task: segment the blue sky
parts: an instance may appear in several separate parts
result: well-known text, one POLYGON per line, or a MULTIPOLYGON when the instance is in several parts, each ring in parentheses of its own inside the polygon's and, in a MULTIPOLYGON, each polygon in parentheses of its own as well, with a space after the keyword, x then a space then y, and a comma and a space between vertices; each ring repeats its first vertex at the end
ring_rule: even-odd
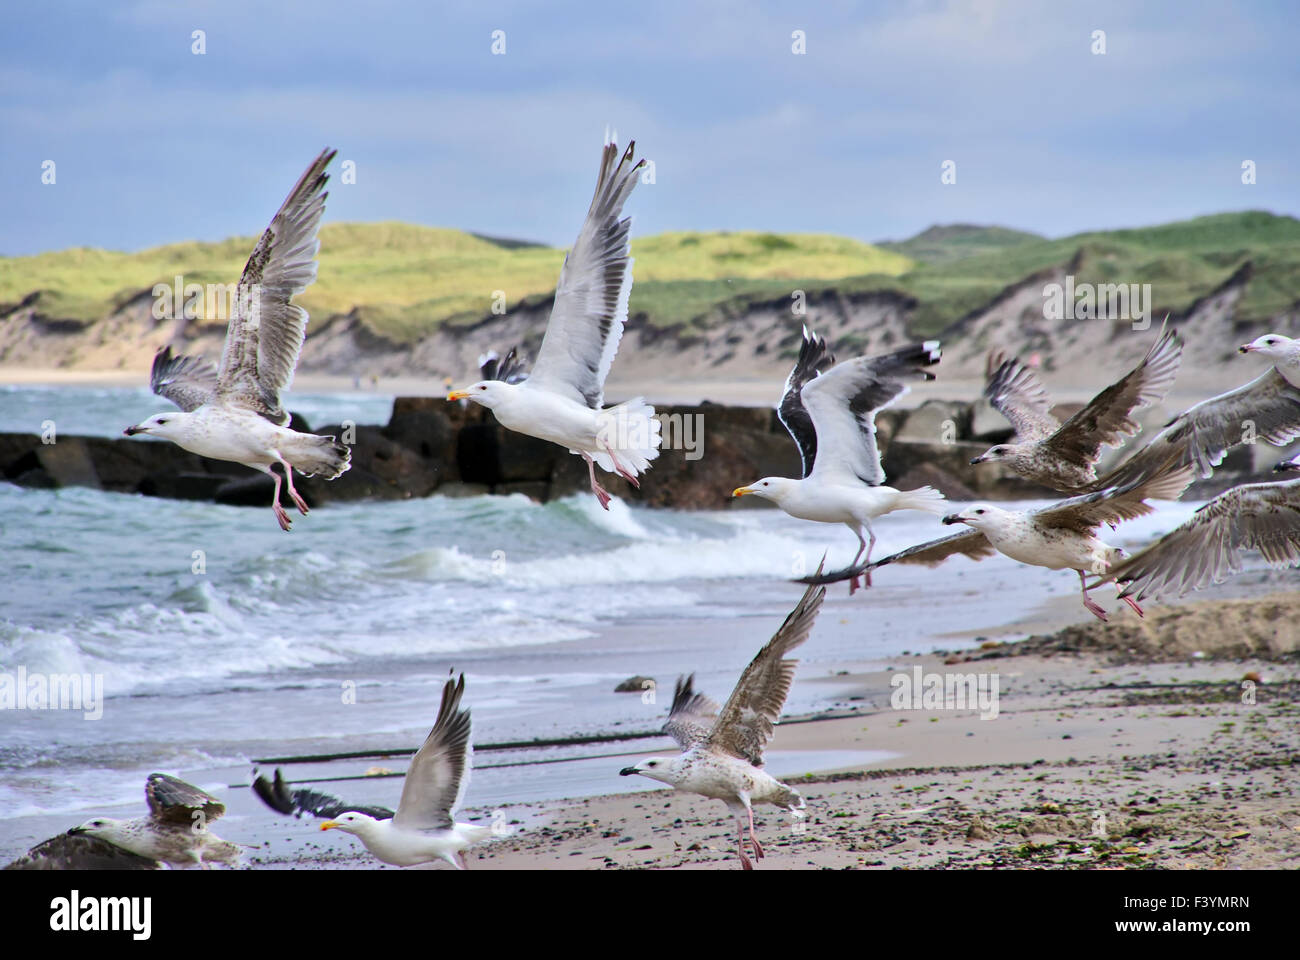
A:
POLYGON ((587 206, 603 131, 610 123, 656 161, 656 181, 633 196, 634 231, 741 229, 839 233, 867 240, 902 239, 934 223, 996 223, 1058 236, 1086 229, 1144 225, 1226 210, 1300 211, 1300 6, 1292 3, 1102 2, 850 2, 451 3, 130 0, 10 5, 0 44, 0 254, 24 254, 82 244, 132 250, 163 243, 258 233, 308 161, 327 143, 358 164, 356 185, 333 184, 326 217, 333 220, 403 220, 568 245, 587 206), (491 54, 492 30, 506 31, 506 55, 491 54), (1241 184, 1241 161, 1257 164, 1257 184, 1241 184), (939 183, 944 160, 956 162, 957 184, 939 183), (190 53, 194 29, 206 31, 206 55, 190 53), (56 161, 56 185, 40 183, 44 160, 56 161), (1106 55, 1091 53, 1093 30, 1106 31, 1106 55), (795 29, 806 31, 806 55, 790 51, 795 29))

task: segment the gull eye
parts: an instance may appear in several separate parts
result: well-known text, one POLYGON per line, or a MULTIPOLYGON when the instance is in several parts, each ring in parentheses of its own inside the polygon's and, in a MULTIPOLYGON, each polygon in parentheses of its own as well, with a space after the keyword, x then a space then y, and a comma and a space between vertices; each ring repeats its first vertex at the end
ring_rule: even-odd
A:
POLYGON ((487 389, 486 385, 482 385, 479 387, 480 391, 486 391, 487 389))
POLYGON ((986 512, 984 509, 978 509, 974 512, 978 515, 982 515, 986 512))

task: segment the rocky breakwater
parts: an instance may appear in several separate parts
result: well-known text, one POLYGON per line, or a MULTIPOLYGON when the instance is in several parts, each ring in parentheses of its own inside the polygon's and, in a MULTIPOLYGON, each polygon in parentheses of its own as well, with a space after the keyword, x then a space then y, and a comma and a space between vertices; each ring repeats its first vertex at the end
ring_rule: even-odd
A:
MULTIPOLYGON (((521 493, 541 502, 589 489, 584 461, 551 444, 503 429, 484 408, 450 403, 438 397, 398 397, 386 426, 309 425, 295 417, 294 428, 338 436, 352 446, 352 468, 334 482, 302 477, 297 487, 312 507, 340 501, 403 499, 437 494, 453 496, 521 493)), ((0 434, 0 475, 8 482, 35 488, 84 486, 116 492, 264 507, 272 492, 271 478, 240 465, 201 458, 163 441, 102 437, 60 436, 52 444, 33 434, 0 434)), ((732 502, 731 489, 764 476, 798 476, 799 460, 794 446, 772 409, 708 404, 659 407, 665 445, 638 491, 615 476, 604 480, 613 494, 629 502, 678 509, 748 508, 754 497, 732 502)), ((998 465, 969 466, 970 459, 1009 435, 1010 428, 970 403, 932 400, 912 410, 888 409, 877 416, 877 436, 889 484, 906 489, 930 483, 954 500, 1053 497, 1053 493, 1009 475, 998 465)), ((1227 463, 1220 485, 1241 480, 1227 463)))

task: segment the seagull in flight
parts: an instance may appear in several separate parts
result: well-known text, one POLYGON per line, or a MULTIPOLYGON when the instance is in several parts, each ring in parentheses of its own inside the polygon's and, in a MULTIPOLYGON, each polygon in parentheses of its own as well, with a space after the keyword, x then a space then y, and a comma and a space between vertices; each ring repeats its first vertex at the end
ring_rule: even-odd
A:
POLYGON ((409 866, 444 859, 458 869, 467 868, 463 851, 492 835, 492 828, 455 822, 455 815, 468 783, 472 759, 470 711, 459 708, 466 684, 462 673, 458 681, 448 680, 444 686, 440 709, 436 722, 408 768, 397 810, 389 819, 380 819, 354 808, 320 824, 320 830, 338 829, 356 836, 373 856, 384 862, 399 866, 409 866))
POLYGON ((665 731, 683 750, 677 757, 652 757, 619 771, 622 776, 638 775, 659 781, 682 791, 724 801, 737 824, 739 857, 744 870, 754 869, 745 849, 746 826, 756 860, 765 853, 754 833, 752 805, 760 802, 784 808, 800 818, 806 805, 799 792, 763 771, 764 750, 772 735, 792 682, 798 660, 786 659, 786 654, 806 641, 816 619, 825 594, 824 588, 809 587, 784 623, 743 672, 726 704, 719 710, 716 703, 693 689, 694 675, 678 679, 665 731))
POLYGON ((291 520, 280 503, 281 477, 272 467, 281 466, 290 497, 302 515, 308 514, 308 505, 295 489, 292 471, 334 479, 350 468, 350 449, 335 438, 289 430, 290 415, 281 407, 280 393, 290 385, 304 340, 309 315, 291 300, 316 278, 317 235, 327 193, 325 168, 337 152, 326 148, 307 168, 257 243, 238 284, 219 368, 203 358, 173 355, 169 345, 155 355, 151 376, 151 389, 181 409, 155 415, 123 432, 128 436, 145 435, 170 440, 187 451, 206 457, 240 463, 272 476, 275 486, 272 505, 279 527, 289 532, 291 520))
MULTIPOLYGON (((867 568, 902 562, 934 566, 959 553, 977 561, 999 552, 1019 562, 1055 570, 1070 569, 1078 572, 1084 608, 1104 622, 1108 619, 1103 608, 1089 597, 1085 575, 1102 575, 1127 556, 1125 551, 1102 541, 1096 531, 1104 523, 1110 526, 1154 512, 1147 499, 1177 499, 1192 480, 1193 468, 1188 463, 1177 467, 1172 456, 1162 472, 1121 486, 1074 497, 1043 508, 1024 511, 1009 510, 986 503, 977 503, 943 518, 945 525, 964 524, 970 530, 915 546, 872 563, 798 579, 799 583, 820 584, 837 582, 862 573, 867 568)), ((1140 617, 1144 613, 1132 596, 1121 597, 1140 617)))
POLYGON ((1180 363, 1183 343, 1179 335, 1166 327, 1135 369, 1095 396, 1085 407, 1062 424, 1050 413, 1051 400, 1033 371, 1016 358, 1003 359, 989 378, 983 393, 993 407, 1009 420, 1016 431, 1012 442, 999 444, 970 461, 972 465, 1001 462, 1026 480, 1065 492, 1088 492, 1112 485, 1108 477, 1098 480, 1096 469, 1103 446, 1115 446, 1141 429, 1131 416, 1135 409, 1160 403, 1173 385, 1180 363))
MULTIPOLYGON (((1191 518, 1161 538, 1110 568, 1092 587, 1111 581, 1125 585, 1120 596, 1140 600, 1148 596, 1179 595, 1224 581, 1241 570, 1241 554, 1247 550, 1259 551, 1271 568, 1300 567, 1300 478, 1276 482, 1244 484, 1229 489, 1199 508, 1191 518)), ((1300 473, 1300 457, 1280 462, 1274 469, 1280 472, 1300 473)))
POLYGON ((615 137, 605 143, 594 197, 573 249, 569 251, 561 271, 547 328, 533 368, 521 383, 503 376, 505 369, 518 376, 519 366, 506 364, 491 377, 447 394, 447 401, 469 400, 492 410, 499 422, 509 429, 557 444, 584 458, 589 470, 591 489, 606 511, 611 497, 595 476, 595 465, 607 472, 616 472, 634 487, 659 453, 661 425, 652 406, 639 397, 612 407, 604 408, 604 387, 624 331, 632 282, 632 261, 629 244, 630 218, 620 218, 626 200, 637 183, 646 160, 634 161, 634 141, 621 155, 615 137))
MULTIPOLYGON (((908 391, 907 379, 935 379, 926 368, 939 362, 941 355, 939 341, 928 341, 877 357, 860 357, 837 364, 823 339, 805 329, 799 356, 787 382, 777 413, 800 450, 803 478, 766 477, 733 490, 733 497, 752 495, 769 500, 790 516, 817 522, 846 524, 858 537, 859 547, 851 566, 865 553, 869 562, 876 539, 870 520, 897 510, 910 509, 942 514, 944 497, 930 486, 903 492, 887 485, 876 440, 875 414, 908 391)), ((857 576, 850 580, 850 594, 860 588, 857 576)))

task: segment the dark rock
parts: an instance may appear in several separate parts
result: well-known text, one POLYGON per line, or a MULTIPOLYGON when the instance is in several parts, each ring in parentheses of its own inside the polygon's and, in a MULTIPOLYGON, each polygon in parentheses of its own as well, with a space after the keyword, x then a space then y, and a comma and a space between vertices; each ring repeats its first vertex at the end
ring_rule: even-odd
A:
POLYGON ((615 687, 614 692, 621 693, 640 693, 648 689, 654 689, 655 682, 652 678, 636 675, 621 682, 615 687))
POLYGON ((50 476, 57 486, 81 486, 100 489, 100 482, 84 438, 72 436, 63 438, 52 444, 39 444, 34 450, 42 469, 50 476))
POLYGON ((915 466, 896 480, 891 480, 890 485, 902 490, 911 490, 924 486, 930 486, 942 493, 948 500, 969 501, 981 499, 976 492, 946 471, 935 465, 922 463, 915 466))

